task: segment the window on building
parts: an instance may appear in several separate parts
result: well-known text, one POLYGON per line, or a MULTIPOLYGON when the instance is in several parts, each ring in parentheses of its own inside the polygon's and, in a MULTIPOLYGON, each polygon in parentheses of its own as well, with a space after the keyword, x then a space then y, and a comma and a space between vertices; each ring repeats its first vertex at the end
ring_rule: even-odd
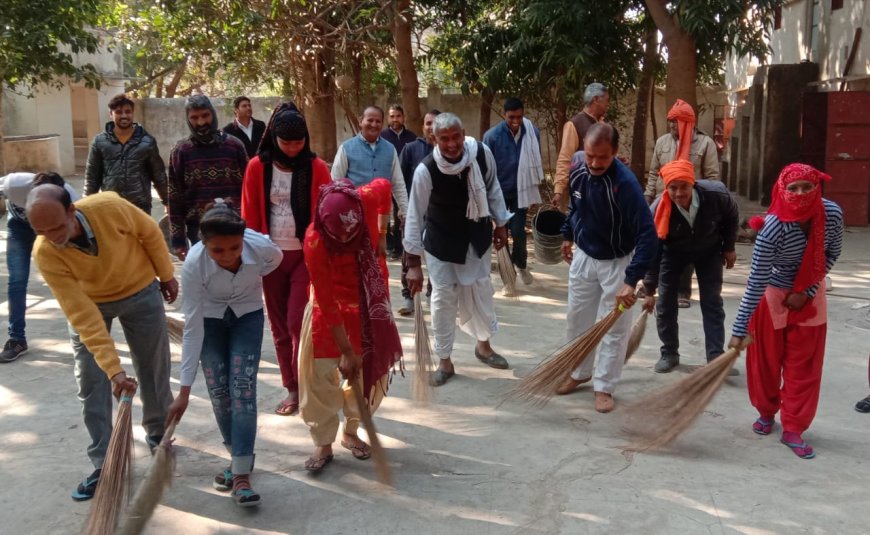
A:
POLYGON ((843 0, 831 0, 831 11, 843 8, 844 3, 843 0))
POLYGON ((783 7, 779 6, 775 8, 774 15, 774 30, 780 29, 782 25, 782 8, 783 7))

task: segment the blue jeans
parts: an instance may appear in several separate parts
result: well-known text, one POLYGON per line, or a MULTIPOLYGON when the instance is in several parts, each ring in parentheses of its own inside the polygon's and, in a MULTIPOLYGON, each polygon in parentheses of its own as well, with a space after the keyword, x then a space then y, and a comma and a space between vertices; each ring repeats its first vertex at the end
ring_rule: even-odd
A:
POLYGON ((678 299, 680 280, 687 267, 694 264, 698 279, 703 328, 705 335, 706 358, 709 362, 724 352, 725 334, 725 314, 722 297, 723 272, 722 253, 718 249, 694 255, 680 255, 663 252, 661 261, 659 281, 659 297, 656 307, 657 330, 662 343, 661 352, 662 357, 679 357, 678 299))
POLYGON ((8 282, 8 305, 9 319, 8 334, 10 339, 26 342, 25 325, 26 296, 29 277, 32 247, 36 236, 29 223, 10 215, 7 224, 7 240, 6 263, 9 275, 8 282))
POLYGON ((228 306, 222 319, 204 318, 205 335, 200 359, 215 417, 225 445, 232 456, 231 473, 241 475, 250 474, 253 468, 254 456, 254 445, 257 427, 257 378, 263 334, 264 314, 262 309, 245 314, 239 319, 228 306))

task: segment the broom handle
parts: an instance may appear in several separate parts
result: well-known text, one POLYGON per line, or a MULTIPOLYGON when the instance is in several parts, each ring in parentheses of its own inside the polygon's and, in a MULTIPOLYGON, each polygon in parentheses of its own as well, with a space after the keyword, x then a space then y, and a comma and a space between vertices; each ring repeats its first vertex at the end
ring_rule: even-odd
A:
POLYGON ((172 440, 178 420, 174 420, 166 429, 163 437, 161 441, 160 445, 167 447, 171 445, 172 440))
POLYGON ((381 483, 388 485, 392 485, 392 480, 389 466, 374 425, 368 402, 363 395, 359 385, 359 379, 350 382, 351 388, 357 404, 362 422, 368 434, 372 452, 381 483))

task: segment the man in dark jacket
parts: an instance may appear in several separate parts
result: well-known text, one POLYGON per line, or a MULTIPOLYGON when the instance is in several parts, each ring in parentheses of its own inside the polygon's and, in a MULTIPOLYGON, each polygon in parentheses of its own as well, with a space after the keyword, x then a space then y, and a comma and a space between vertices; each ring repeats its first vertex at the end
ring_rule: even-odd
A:
POLYGON ((246 96, 240 96, 233 99, 234 115, 234 121, 223 127, 224 132, 237 138, 244 144, 247 155, 249 159, 257 154, 257 150, 266 128, 265 122, 253 118, 251 100, 246 96))
MULTIPOLYGON (((738 206, 722 182, 707 180, 695 180, 695 171, 692 162, 685 160, 675 160, 662 167, 661 174, 665 184, 665 191, 652 205, 657 233, 660 240, 659 252, 644 279, 646 295, 644 308, 651 311, 655 303, 655 293, 658 286, 660 297, 656 311, 658 335, 661 341, 661 357, 653 369, 660 373, 670 372, 679 362, 678 309, 678 288, 681 274, 687 265, 694 264, 698 278, 707 360, 711 361, 724 352, 725 336, 724 322, 725 315, 722 297, 723 265, 729 269, 733 267, 736 259, 735 244, 739 221, 738 206)), ((737 370, 732 368, 731 375, 737 375, 737 370)))
POLYGON ((574 340, 618 306, 624 312, 603 339, 597 351, 597 360, 591 355, 557 388, 556 393, 562 395, 573 392, 580 384, 593 381, 596 411, 611 412, 614 407, 613 392, 621 376, 631 325, 630 307, 635 303, 636 284, 643 278, 656 253, 658 245, 651 217, 637 179, 623 163, 615 159, 619 138, 615 128, 605 123, 597 123, 588 129, 584 142, 584 151, 576 154, 569 177, 569 215, 563 227, 562 256, 569 264, 567 331, 568 340, 574 340))
POLYGON ((92 142, 86 164, 84 196, 95 194, 100 191, 113 191, 150 215, 152 203, 151 186, 153 185, 162 203, 167 203, 167 186, 165 165, 160 155, 156 140, 140 125, 133 122, 134 103, 123 93, 112 98, 108 105, 112 121, 106 124, 106 130, 96 136, 92 142))

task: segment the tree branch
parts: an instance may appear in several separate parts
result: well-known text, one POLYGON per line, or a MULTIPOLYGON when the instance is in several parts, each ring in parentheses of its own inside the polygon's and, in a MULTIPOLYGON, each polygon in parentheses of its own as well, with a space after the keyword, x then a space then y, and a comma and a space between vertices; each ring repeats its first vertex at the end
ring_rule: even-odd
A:
POLYGON ((666 0, 644 0, 648 10, 653 20, 658 28, 662 33, 666 42, 670 36, 679 31, 674 16, 667 12, 666 0))

